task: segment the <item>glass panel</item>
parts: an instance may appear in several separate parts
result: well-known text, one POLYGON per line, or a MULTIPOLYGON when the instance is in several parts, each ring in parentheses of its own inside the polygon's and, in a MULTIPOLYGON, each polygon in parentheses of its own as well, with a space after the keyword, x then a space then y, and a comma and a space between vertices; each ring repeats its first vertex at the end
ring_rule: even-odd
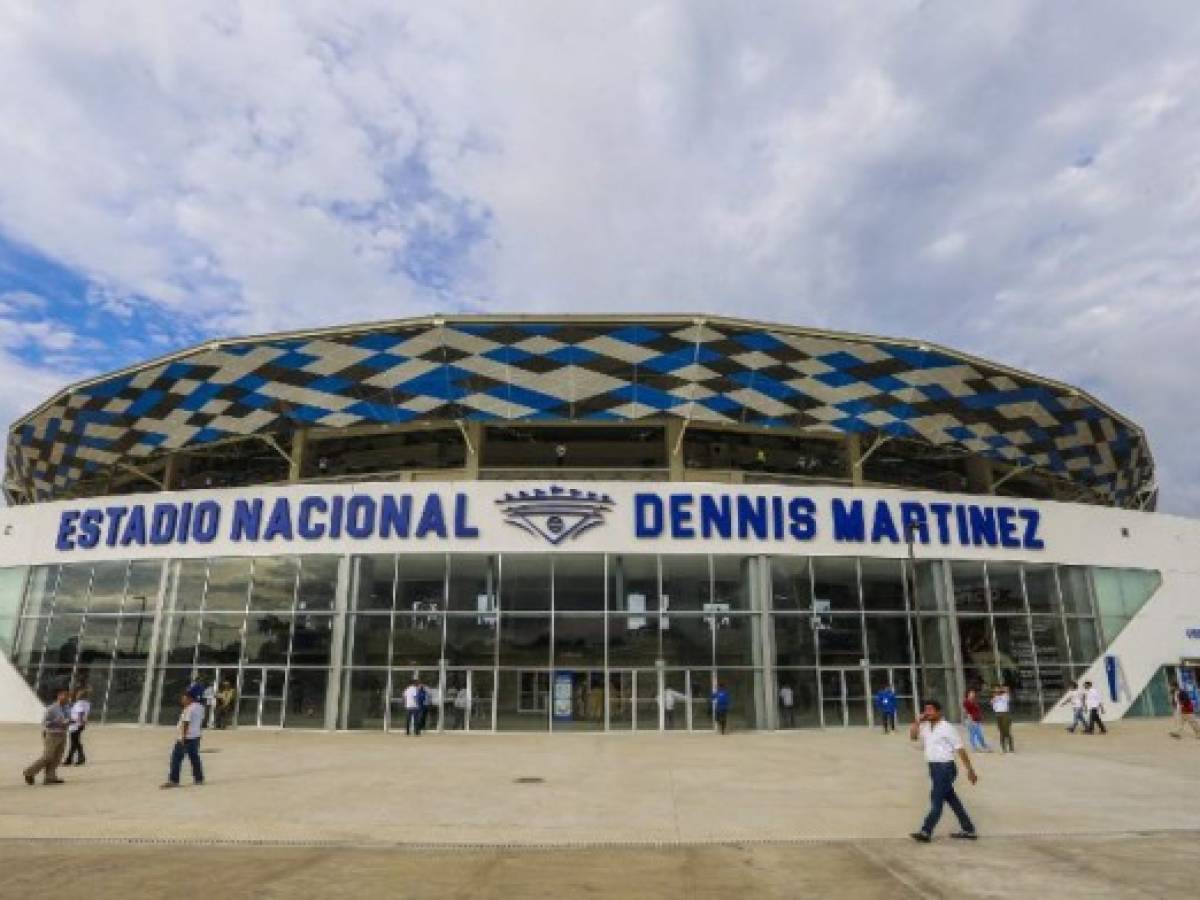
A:
POLYGON ((779 727, 783 729, 815 727, 820 726, 819 709, 817 691, 817 672, 810 670, 784 670, 778 671, 777 676, 780 692, 779 727), (792 704, 790 710, 785 702, 784 688, 790 689, 792 704))
POLYGON ((318 612, 333 611, 335 604, 340 557, 324 555, 322 556, 304 556, 301 561, 300 580, 296 607, 297 611, 318 612))
POLYGON ((816 664, 816 652, 814 638, 814 618, 807 615, 773 615, 776 657, 776 665, 781 666, 811 666, 816 664))
POLYGON ((1057 704, 1063 700, 1070 683, 1069 669, 1063 666, 1051 665, 1039 665, 1039 675, 1042 693, 1044 712, 1048 712, 1057 704))
POLYGON ((910 662, 908 619, 902 616, 867 615, 865 620, 869 662, 873 665, 888 664, 906 664, 910 662))
POLYGON ((141 668, 118 668, 113 669, 110 679, 107 701, 104 717, 104 723, 134 723, 138 721, 142 696, 145 685, 145 670, 141 668))
POLYGON ((651 665, 660 658, 659 627, 660 621, 658 615, 642 615, 630 616, 611 614, 608 619, 609 657, 609 665, 651 665))
POLYGON ((256 727, 258 723, 258 716, 264 681, 263 670, 256 668, 248 668, 242 670, 240 687, 238 693, 238 705, 237 724, 241 726, 256 727))
POLYGON ((856 670, 846 669, 843 673, 846 690, 846 711, 848 724, 852 726, 864 726, 868 724, 868 708, 870 701, 866 685, 866 674, 862 669, 856 670))
POLYGON ((605 611, 605 560, 603 555, 581 555, 561 555, 554 559, 555 610, 605 611))
POLYGON ((1065 612, 1069 615, 1094 615, 1089 586, 1089 573, 1087 567, 1075 566, 1059 566, 1058 571, 1059 583, 1065 612))
POLYGON ((123 611, 127 615, 131 613, 144 615, 153 613, 156 608, 164 562, 157 560, 132 561, 129 572, 123 611))
POLYGON ((105 616, 89 615, 86 619, 80 643, 80 664, 87 664, 97 660, 102 660, 106 663, 111 660, 116 640, 119 619, 114 616, 105 616))
POLYGON ((296 578, 298 566, 296 557, 289 556, 257 558, 253 562, 253 582, 250 600, 251 610, 291 612, 295 601, 296 578))
POLYGON ((471 664, 482 664, 491 665, 495 658, 496 636, 496 617, 492 615, 451 614, 446 617, 446 631, 445 654, 448 664, 456 665, 471 664))
POLYGON ((613 582, 609 596, 612 609, 637 615, 646 612, 653 612, 659 610, 658 560, 656 556, 646 555, 611 556, 609 563, 609 575, 613 582))
POLYGON ((362 556, 357 559, 357 576, 353 608, 358 610, 389 611, 393 608, 394 585, 396 561, 392 554, 362 556))
POLYGON ((227 610, 232 611, 243 610, 246 606, 249 592, 251 573, 251 560, 247 558, 214 558, 209 561, 208 582, 205 595, 205 610, 227 610))
POLYGON ((664 670, 664 690, 662 699, 664 724, 667 730, 687 730, 687 711, 688 703, 686 673, 678 670, 664 670))
POLYGON ((714 556, 712 560, 713 580, 713 602, 718 610, 748 611, 750 607, 749 592, 749 581, 750 559, 745 557, 723 556, 714 556))
POLYGON ((1062 619, 1057 616, 1032 616, 1032 635, 1038 659, 1038 664, 1040 668, 1065 666, 1069 664, 1069 656, 1062 619))
POLYGON ((246 619, 243 659, 248 663, 286 663, 292 620, 291 616, 251 613, 246 619))
POLYGON ((825 666, 831 665, 858 667, 865 657, 862 622, 858 615, 834 615, 827 617, 828 625, 819 629, 818 634, 820 665, 825 666))
POLYGON ((0 568, 0 618, 9 619, 14 619, 20 615, 27 567, 19 566, 17 567, 0 568))
POLYGON ((202 607, 207 565, 207 561, 202 559, 177 560, 173 566, 169 596, 175 610, 185 611, 198 610, 202 607))
POLYGON ((550 662, 550 648, 551 620, 549 616, 510 614, 501 615, 500 628, 500 649, 499 654, 501 666, 546 665, 550 662))
POLYGON ((297 615, 294 625, 290 661, 293 666, 328 666, 331 659, 334 617, 330 615, 314 615, 297 615))
POLYGON ((915 619, 919 630, 919 641, 917 649, 924 665, 951 665, 954 660, 950 622, 949 617, 924 614, 915 619))
POLYGON ((495 698, 495 674, 493 670, 474 669, 470 672, 469 717, 469 729, 475 731, 490 731, 492 727, 495 698))
POLYGON ((813 593, 814 601, 818 613, 828 610, 837 611, 857 611, 860 607, 856 558, 813 558, 812 563, 814 584, 813 593))
POLYGON ((603 716, 604 674, 602 670, 559 670, 554 673, 552 702, 554 706, 552 721, 552 729, 562 731, 601 730, 604 726, 603 716))
POLYGON ((900 560, 861 558, 859 562, 861 573, 864 608, 869 611, 902 611, 906 610, 904 563, 900 560))
POLYGON ((240 658, 242 647, 242 631, 245 615, 236 613, 206 613, 200 623, 199 636, 196 659, 198 664, 208 664, 223 663, 236 664, 240 658))
POLYGON ((711 669, 694 669, 688 672, 689 680, 689 695, 691 707, 692 727, 693 731, 711 731, 715 727, 712 696, 717 684, 711 669))
POLYGON ((451 555, 449 559, 450 578, 449 589, 449 608, 456 611, 471 612, 490 612, 496 610, 496 596, 495 557, 472 555, 451 555))
POLYGON ((634 714, 635 726, 638 730, 649 731, 657 731, 660 727, 660 697, 658 673, 653 669, 643 669, 637 671, 635 677, 635 701, 634 714))
POLYGON ((1039 613, 1058 613, 1060 609, 1056 577, 1053 566, 1025 565, 1024 570, 1025 586, 1031 613, 1035 615, 1039 613))
POLYGON ((146 661, 153 629, 153 618, 149 616, 125 616, 121 618, 116 642, 117 664, 146 661))
POLYGON ((917 562, 916 567, 916 596, 918 609, 927 612, 946 612, 950 608, 946 589, 944 564, 937 561, 931 562, 917 562))
POLYGON ((1026 617, 1002 616, 996 618, 994 624, 997 646, 997 662, 1000 673, 999 681, 1009 686, 1012 692, 1012 712, 1015 719, 1039 718, 1041 714, 1032 644, 1026 617))
POLYGON ((770 561, 772 581, 772 598, 773 608, 777 610, 811 610, 812 587, 808 559, 795 557, 773 557, 770 561))
POLYGON ((102 721, 106 694, 110 678, 111 664, 107 659, 89 664, 81 662, 77 667, 74 674, 73 684, 77 691, 88 691, 88 698, 92 705, 91 715, 94 721, 102 721))
POLYGON ((83 620, 83 616, 57 614, 50 620, 46 633, 46 645, 43 666, 71 666, 75 662, 83 620))
POLYGON ((199 632, 199 616, 194 614, 175 614, 168 619, 164 627, 162 643, 164 661, 173 665, 192 665, 199 632))
POLYGON ((54 609, 56 616, 67 612, 83 612, 86 608, 92 568, 89 564, 62 565, 54 599, 54 609))
POLYGON ((986 617, 959 616, 958 621, 960 644, 965 678, 968 687, 980 687, 993 684, 997 677, 997 669, 990 625, 986 617))
POLYGON ((468 671, 447 670, 445 684, 445 720, 444 729, 454 731, 465 731, 473 702, 472 694, 468 689, 468 671))
POLYGON ((343 709, 342 721, 347 729, 382 729, 384 724, 384 714, 386 703, 387 679, 386 673, 381 671, 352 671, 348 673, 343 709))
POLYGON ((547 612, 551 611, 551 557, 544 555, 507 554, 501 558, 501 585, 500 589, 501 607, 505 611, 516 610, 547 612))
MULTIPOLYGON (((427 613, 436 613, 445 609, 445 596, 446 558, 444 554, 416 555, 403 555, 398 558, 398 571, 396 595, 397 629, 401 627, 400 618, 418 618, 427 613)), ((411 627, 417 627, 415 622, 411 627)))
POLYGON ((604 667, 605 618, 602 613, 594 616, 572 615, 558 615, 555 620, 555 645, 554 664, 557 669, 581 669, 591 666, 604 667))
POLYGON ((181 696, 187 688, 191 680, 191 668, 169 668, 158 670, 160 702, 156 718, 157 724, 172 726, 178 723, 182 709, 181 696))
POLYGON ((705 604, 712 602, 709 556, 663 556, 661 560, 662 572, 662 595, 660 599, 661 606, 664 611, 703 611, 705 604))
POLYGON ((88 609, 90 613, 116 613, 120 611, 124 594, 128 564, 125 560, 116 562, 100 562, 95 565, 88 609))
POLYGON ((1020 579, 1020 566, 1014 563, 988 562, 987 567, 988 584, 993 611, 997 614, 1014 613, 1025 613, 1023 594, 1020 579))
POLYGON ((500 671, 499 676, 499 689, 497 701, 497 729, 503 731, 546 731, 549 727, 549 695, 550 673, 543 671, 500 671))
POLYGON ((388 664, 391 620, 389 615, 358 615, 353 617, 351 628, 353 644, 351 658, 353 666, 383 666, 388 664))
POLYGON ((825 728, 836 727, 842 727, 846 724, 842 677, 840 669, 830 669, 819 672, 820 679, 823 713, 823 724, 825 728))
POLYGON ((441 615, 420 611, 396 613, 393 628, 392 665, 396 667, 414 667, 437 666, 441 657, 443 619, 441 615))
POLYGON ((955 561, 950 563, 955 605, 957 613, 986 613, 988 609, 987 602, 987 594, 984 579, 983 564, 976 562, 955 561))
POLYGON ((1100 654, 1100 649, 1097 642, 1094 622, 1090 619, 1068 618, 1066 622, 1073 664, 1080 666, 1089 666, 1096 661, 1100 654))
POLYGON ((34 566, 27 584, 24 604, 22 614, 28 616, 49 615, 58 571, 58 566, 34 566))
POLYGON ((756 631, 759 626, 758 615, 751 613, 741 614, 719 615, 713 617, 716 627, 716 649, 715 662, 718 668, 752 666, 760 665, 762 660, 755 655, 754 648, 757 643, 756 631))
POLYGON ((607 699, 609 706, 609 729, 615 731, 632 730, 634 701, 633 686, 633 670, 614 670, 609 672, 608 679, 607 699))
POLYGON ((711 666, 713 657, 713 632, 707 621, 709 616, 672 614, 663 616, 660 625, 661 629, 662 657, 667 665, 676 666, 698 665, 711 666))
POLYGON ((920 672, 921 686, 921 702, 933 699, 940 701, 948 718, 956 722, 961 720, 961 699, 960 694, 953 671, 949 669, 938 669, 924 669, 920 672))
POLYGON ((31 666, 36 669, 42 657, 45 642, 46 632, 50 622, 49 618, 44 617, 35 619, 23 619, 20 625, 17 646, 14 652, 13 660, 15 664, 21 667, 31 666))
POLYGON ((757 670, 742 670, 720 669, 718 673, 718 684, 723 684, 730 694, 730 707, 727 720, 729 730, 750 730, 765 726, 761 716, 761 701, 757 699, 762 696, 761 681, 761 672, 757 670))
POLYGON ((12 643, 15 635, 18 620, 10 616, 0 616, 0 652, 11 658, 13 647, 12 643))

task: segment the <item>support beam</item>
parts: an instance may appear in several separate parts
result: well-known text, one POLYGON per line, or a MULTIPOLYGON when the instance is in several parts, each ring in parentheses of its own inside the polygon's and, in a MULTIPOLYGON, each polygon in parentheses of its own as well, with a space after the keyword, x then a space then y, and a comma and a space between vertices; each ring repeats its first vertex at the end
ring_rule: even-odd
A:
POLYGON ((273 436, 269 434, 259 434, 254 436, 276 451, 289 465, 289 470, 294 464, 292 456, 288 452, 287 453, 273 436))
POLYGON ((859 434, 853 433, 845 436, 845 452, 848 470, 848 477, 852 486, 861 486, 863 481, 862 473, 861 438, 859 434))
POLYGON ((180 470, 182 462, 182 454, 178 452, 172 452, 167 457, 164 468, 163 480, 164 490, 174 490, 178 485, 180 470))
POLYGON ((473 480, 478 480, 485 434, 482 422, 471 420, 461 420, 455 420, 463 437, 467 452, 464 464, 466 478, 473 480))
POLYGON ((965 458, 965 464, 968 492, 973 494, 990 495, 994 492, 993 467, 991 460, 977 455, 972 455, 965 458))
POLYGON ((1018 467, 1013 468, 998 479, 994 480, 991 486, 993 491, 997 488, 1013 478, 1021 474, 1032 470, 1034 467, 1030 465, 1018 467))
POLYGON ((291 450, 288 479, 290 483, 297 483, 303 479, 303 469, 308 440, 308 429, 298 428, 292 432, 291 450))
POLYGON ((145 480, 155 485, 161 490, 166 489, 163 481, 152 476, 140 469, 134 466, 118 460, 114 465, 119 468, 145 480))
POLYGON ((683 481, 685 476, 685 461, 682 452, 682 442, 690 420, 686 419, 671 418, 666 421, 665 433, 666 449, 668 454, 669 480, 674 481, 683 481))

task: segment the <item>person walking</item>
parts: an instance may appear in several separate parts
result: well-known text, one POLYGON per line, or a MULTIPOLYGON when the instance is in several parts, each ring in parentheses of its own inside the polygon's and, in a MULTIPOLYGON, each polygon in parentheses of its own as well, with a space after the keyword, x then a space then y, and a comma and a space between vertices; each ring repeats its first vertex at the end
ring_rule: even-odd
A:
POLYGON ((991 700, 992 709, 995 714, 1000 737, 1000 744, 1002 753, 1015 752, 1015 747, 1012 736, 1011 701, 1011 693, 1007 685, 996 685, 993 689, 993 694, 991 700))
POLYGON ((781 727, 790 728, 795 728, 794 691, 790 684, 784 683, 779 690, 779 698, 781 714, 781 727))
POLYGON ((1060 705, 1071 705, 1073 714, 1072 723, 1067 729, 1070 733, 1075 733, 1077 727, 1087 728, 1087 718, 1085 712, 1085 691, 1077 682, 1073 682, 1067 696, 1060 705))
POLYGON ((85 688, 76 692, 75 699, 69 710, 69 722, 68 726, 69 750, 63 765, 68 766, 86 764, 86 757, 82 744, 82 734, 87 725, 91 707, 89 690, 85 688))
POLYGON ((403 694, 406 716, 406 723, 405 727, 406 735, 420 736, 421 700, 421 689, 417 679, 413 679, 403 694))
POLYGON ((227 679, 222 682, 221 688, 216 697, 215 726, 219 731, 227 728, 233 710, 236 692, 231 682, 227 679))
POLYGON ((971 751, 992 752, 986 741, 983 728, 983 711, 978 699, 977 691, 973 688, 968 690, 963 702, 964 723, 966 725, 971 751))
POLYGON ((170 760, 168 778, 160 787, 164 789, 176 788, 180 786, 181 771, 183 760, 186 756, 190 763, 194 785, 202 785, 205 781, 199 748, 207 712, 204 700, 204 688, 202 684, 190 686, 180 699, 182 709, 178 726, 178 736, 173 748, 170 760))
POLYGON ((65 783, 57 775, 57 770, 62 759, 67 739, 67 732, 69 721, 67 706, 70 694, 64 687, 56 691, 55 701, 45 708, 42 722, 43 728, 42 735, 43 747, 42 754, 22 772, 26 784, 33 785, 37 774, 44 771, 43 784, 49 785, 65 783))
POLYGON ((686 702, 687 698, 686 695, 670 687, 664 688, 663 699, 664 721, 665 727, 667 730, 674 728, 674 720, 676 707, 679 702, 686 702))
POLYGON ((730 695, 723 682, 718 682, 716 689, 712 692, 711 697, 714 719, 721 735, 727 734, 727 722, 731 701, 730 695))
POLYGON ((958 773, 955 756, 960 760, 972 785, 977 783, 978 777, 957 729, 943 718, 941 704, 935 700, 928 700, 924 702, 922 716, 910 726, 910 738, 921 743, 931 779, 931 803, 929 811, 919 830, 909 835, 920 843, 929 843, 940 818, 945 804, 949 804, 959 823, 961 829, 950 836, 957 839, 973 840, 977 838, 976 829, 953 786, 958 773))
POLYGON ((1088 717, 1085 733, 1092 735, 1097 727, 1102 734, 1106 734, 1107 730, 1101 718, 1104 709, 1100 692, 1090 681, 1084 681, 1085 703, 1088 717))
POLYGON ((1172 696, 1172 703, 1175 713, 1176 730, 1169 733, 1173 738, 1181 739, 1184 725, 1188 725, 1196 738, 1200 739, 1200 723, 1196 718, 1193 700, 1189 692, 1177 684, 1173 684, 1171 688, 1172 696))
POLYGON ((875 695, 874 700, 875 704, 880 711, 883 734, 896 731, 896 716, 898 705, 898 701, 892 685, 886 683, 875 695))
POLYGON ((471 693, 466 686, 459 688, 455 696, 454 703, 456 729, 463 730, 466 728, 466 724, 470 717, 472 704, 471 693))

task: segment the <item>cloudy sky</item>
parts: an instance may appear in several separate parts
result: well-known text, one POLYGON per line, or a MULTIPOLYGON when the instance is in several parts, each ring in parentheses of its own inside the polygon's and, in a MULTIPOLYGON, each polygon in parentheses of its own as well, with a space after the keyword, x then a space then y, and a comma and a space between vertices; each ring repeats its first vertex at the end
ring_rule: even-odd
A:
POLYGON ((1145 426, 1157 455, 1164 509, 1200 515, 1200 453, 1192 433, 1200 410, 1200 20, 1193 1, 1125 2, 618 2, 329 2, 0 2, 0 419, 7 423, 66 382, 213 336, 450 311, 702 311, 934 340, 1084 386, 1145 426))

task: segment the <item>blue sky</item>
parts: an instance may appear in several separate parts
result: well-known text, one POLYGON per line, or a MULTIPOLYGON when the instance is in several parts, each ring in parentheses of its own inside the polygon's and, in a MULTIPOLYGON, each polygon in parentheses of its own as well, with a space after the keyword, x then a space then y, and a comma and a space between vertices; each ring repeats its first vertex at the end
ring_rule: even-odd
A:
POLYGON ((1200 515, 1200 461, 1191 450, 1200 316, 1200 22, 1191 3, 1091 2, 756 4, 751 8, 701 0, 585 5, 513 1, 495 13, 464 3, 151 3, 8 4, 0 15, 0 248, 0 416, 9 422, 62 384, 210 337, 458 310, 529 312, 703 311, 934 340, 1083 386, 1146 427, 1159 464, 1165 509, 1200 515))

